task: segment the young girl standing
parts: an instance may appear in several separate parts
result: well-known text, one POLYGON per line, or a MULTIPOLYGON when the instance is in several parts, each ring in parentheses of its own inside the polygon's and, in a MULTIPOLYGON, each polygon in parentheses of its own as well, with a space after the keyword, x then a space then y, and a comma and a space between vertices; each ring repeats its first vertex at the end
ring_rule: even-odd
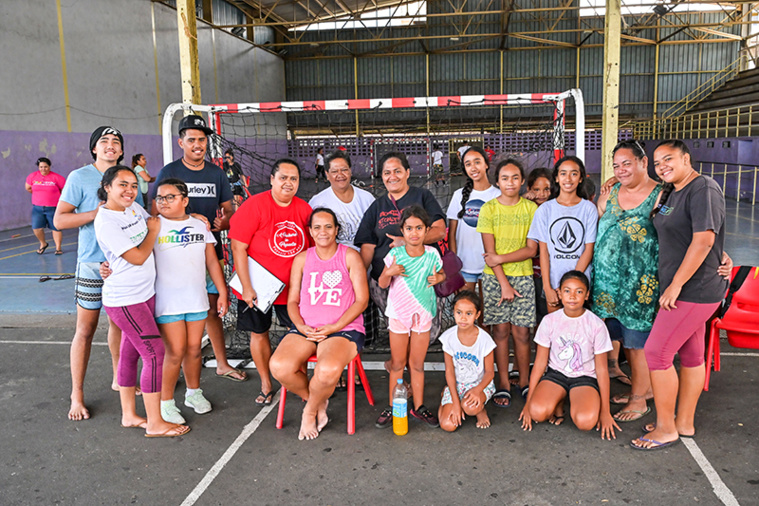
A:
MULTIPOLYGON (((549 198, 551 193, 551 173, 548 168, 534 168, 529 174, 527 178, 527 192, 523 197, 533 201, 539 206, 546 202, 549 198)), ((539 250, 538 254, 532 258, 536 299, 536 324, 539 325, 543 317, 548 313, 545 293, 543 289, 542 274, 541 275, 539 250)))
POLYGON ((146 437, 172 437, 186 434, 191 428, 162 420, 160 409, 160 396, 164 347, 154 319, 155 299, 154 285, 156 273, 152 250, 160 227, 159 218, 153 218, 135 201, 139 188, 136 175, 129 167, 115 165, 104 173, 98 195, 105 203, 99 209, 94 221, 96 237, 113 273, 104 281, 102 296, 104 309, 111 319, 122 331, 122 337, 117 377, 122 410, 121 426, 146 429, 146 437), (136 414, 135 397, 138 358, 143 360, 141 386, 147 419, 136 414))
POLYGON ((478 217, 484 204, 500 195, 498 188, 492 186, 488 178, 489 163, 486 153, 480 147, 471 147, 463 156, 464 169, 467 179, 464 187, 455 191, 451 199, 446 215, 449 220, 448 237, 448 248, 458 255, 463 264, 461 273, 466 282, 464 289, 473 291, 477 282, 482 276, 485 265, 483 258, 484 251, 481 236, 477 231, 478 217))
POLYGON ((569 396, 571 417, 576 426, 583 431, 600 428, 602 440, 616 438, 614 428, 620 430, 610 413, 607 354, 612 348, 610 337, 603 321, 583 306, 589 295, 589 280, 581 271, 574 270, 566 273, 561 277, 559 294, 564 310, 547 315, 539 327, 535 336, 537 351, 530 382, 530 389, 527 400, 520 416, 524 430, 531 430, 533 422, 547 421, 558 426, 564 419, 564 399, 569 396))
POLYGON ((456 326, 444 332, 439 338, 443 347, 446 370, 445 374, 447 386, 443 389, 441 404, 438 415, 441 428, 449 432, 455 431, 461 424, 466 414, 477 418, 476 426, 483 429, 490 427, 490 420, 485 409, 485 405, 495 392, 494 379, 494 351, 496 344, 486 332, 475 325, 481 311, 481 300, 473 291, 463 290, 458 293, 453 301, 453 310, 456 326))
MULTIPOLYGON (((424 245, 425 236, 430 229, 430 217, 421 206, 413 205, 404 209, 401 214, 400 227, 406 245, 392 248, 384 259, 385 267, 378 280, 379 286, 384 289, 390 287, 385 314, 388 318, 389 337, 391 352, 389 368, 389 399, 392 399, 392 389, 401 378, 408 361, 414 404, 414 408, 409 412, 412 416, 434 427, 439 426, 437 417, 423 405, 424 385, 424 362, 429 344, 429 335, 433 318, 437 311, 437 300, 433 286, 445 280, 441 257, 433 247, 424 245)), ((392 418, 392 407, 388 406, 377 419, 376 426, 382 428, 390 425, 392 418)))
POLYGON ((527 236, 537 208, 536 204, 519 196, 519 192, 524 181, 524 170, 519 160, 507 159, 498 164, 496 174, 501 195, 485 204, 481 209, 477 230, 481 233, 485 252, 484 257, 486 264, 483 277, 483 288, 485 312, 483 325, 493 325, 493 337, 496 343, 495 359, 499 372, 498 389, 494 396, 494 403, 500 407, 509 407, 511 400, 509 377, 509 362, 508 339, 510 334, 514 336, 516 366, 519 372, 519 384, 523 398, 527 393, 530 357, 529 328, 535 325, 535 296, 531 258, 537 253, 537 243, 527 236))
POLYGON ((165 421, 180 424, 186 423, 174 401, 174 393, 181 366, 184 372, 187 389, 185 395, 185 404, 199 414, 209 413, 212 408, 199 387, 201 368, 201 342, 209 305, 206 289, 205 271, 208 271, 219 293, 217 307, 213 309, 222 317, 228 309, 228 299, 225 281, 214 247, 216 240, 203 222, 187 214, 186 209, 189 202, 188 188, 184 182, 178 179, 171 178, 163 180, 157 190, 155 199, 160 218, 161 227, 156 240, 154 251, 157 275, 155 283, 156 297, 156 319, 166 347, 161 394, 161 415, 165 421))
POLYGON ((541 274, 549 313, 560 309, 560 303, 557 290, 562 275, 571 270, 584 271, 587 277, 591 280, 592 268, 591 264, 598 220, 598 213, 594 204, 586 199, 582 185, 586 177, 584 164, 579 158, 572 156, 565 156, 556 163, 553 173, 554 188, 552 192, 552 198, 539 207, 527 237, 539 242, 541 274))

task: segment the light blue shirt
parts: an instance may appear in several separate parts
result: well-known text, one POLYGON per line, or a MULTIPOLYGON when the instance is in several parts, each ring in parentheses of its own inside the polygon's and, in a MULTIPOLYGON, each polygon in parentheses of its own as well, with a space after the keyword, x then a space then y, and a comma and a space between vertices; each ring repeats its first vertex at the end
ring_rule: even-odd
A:
MULTIPOLYGON (((101 184, 102 174, 94 165, 90 164, 74 171, 68 176, 62 192, 60 200, 65 201, 75 207, 75 213, 82 213, 91 211, 97 208, 100 202, 97 196, 97 191, 101 184)), ((93 221, 79 227, 77 261, 81 263, 88 262, 102 262, 106 260, 96 240, 93 221)))

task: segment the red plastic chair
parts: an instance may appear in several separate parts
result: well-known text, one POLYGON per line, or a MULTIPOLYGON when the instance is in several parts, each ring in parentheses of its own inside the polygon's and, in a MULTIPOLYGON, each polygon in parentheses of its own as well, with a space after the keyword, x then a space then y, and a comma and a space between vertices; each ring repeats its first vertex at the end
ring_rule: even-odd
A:
MULTIPOLYGON (((348 371, 347 378, 347 433, 352 436, 355 432, 355 392, 356 388, 355 377, 357 371, 366 395, 368 403, 373 407, 375 403, 371 389, 359 354, 347 366, 348 371)), ((287 392, 286 388, 282 385, 276 423, 276 428, 280 430, 283 426, 284 414, 287 392)), ((312 355, 307 362, 317 363, 317 359, 316 355, 312 355)))
MULTIPOLYGON (((713 361, 715 371, 720 371, 720 329, 725 329, 729 344, 734 347, 740 348, 759 349, 759 267, 752 267, 741 287, 734 293, 731 304, 723 317, 714 319, 711 323, 708 342, 706 372, 704 390, 708 392, 712 366, 713 361)), ((731 279, 734 277, 739 267, 734 267, 731 279)))

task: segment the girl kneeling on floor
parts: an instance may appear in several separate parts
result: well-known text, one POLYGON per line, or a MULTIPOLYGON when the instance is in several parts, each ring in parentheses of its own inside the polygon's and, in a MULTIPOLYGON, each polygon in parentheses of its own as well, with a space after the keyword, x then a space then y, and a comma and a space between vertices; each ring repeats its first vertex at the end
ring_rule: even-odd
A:
POLYGON ((103 176, 97 197, 106 202, 99 209, 93 224, 97 240, 113 272, 104 282, 102 295, 104 308, 109 317, 122 331, 117 377, 122 410, 122 427, 146 429, 146 437, 172 437, 186 434, 191 428, 162 420, 160 409, 160 397, 164 348, 154 317, 155 301, 154 283, 156 274, 153 248, 160 226, 160 219, 152 217, 135 201, 139 188, 136 175, 130 168, 118 165, 108 169, 103 176), (137 416, 135 396, 138 358, 143 360, 141 386, 147 419, 137 416))
MULTIPOLYGON (((428 347, 432 320, 437 311, 437 300, 433 286, 445 280, 442 260, 437 250, 424 244, 425 237, 430 229, 430 218, 426 211, 418 205, 411 205, 402 211, 399 225, 406 245, 391 249, 384 259, 385 267, 378 280, 379 287, 390 289, 385 314, 388 318, 388 325, 391 356, 389 367, 389 399, 392 400, 392 391, 398 380, 402 378, 404 369, 408 363, 413 394, 414 408, 410 410, 410 415, 435 427, 439 425, 437 417, 423 405, 424 385, 424 363, 428 347)), ((375 424, 379 428, 389 427, 392 420, 392 405, 382 411, 375 424)))
POLYGON ((490 427, 490 420, 485 409, 485 405, 495 392, 494 377, 494 351, 496 344, 487 332, 475 325, 481 313, 481 300, 474 292, 465 290, 458 293, 453 301, 453 312, 456 326, 444 332, 439 338, 444 351, 446 386, 443 390, 441 404, 438 415, 441 428, 449 432, 455 431, 461 424, 466 415, 475 416, 477 420, 476 427, 484 429, 490 427))
POLYGON ((212 309, 222 316, 228 311, 228 299, 225 281, 214 247, 216 240, 204 222, 187 214, 186 208, 189 202, 187 185, 182 180, 171 178, 162 181, 157 190, 155 199, 161 224, 154 251, 157 275, 155 283, 156 297, 156 319, 166 347, 161 394, 161 416, 168 422, 183 424, 185 420, 176 405, 174 396, 181 365, 187 387, 184 404, 199 414, 209 413, 213 408, 199 387, 202 364, 201 359, 201 342, 209 306, 206 288, 206 269, 219 293, 217 307, 212 309))
POLYGON ((589 281, 582 271, 572 270, 561 276, 559 294, 563 308, 546 316, 538 328, 534 340, 538 346, 530 380, 530 388, 526 403, 520 415, 523 430, 531 430, 533 422, 548 421, 557 426, 564 420, 564 400, 569 395, 571 419, 580 430, 600 429, 602 439, 616 439, 614 428, 620 430, 610 413, 607 353, 613 348, 604 321, 582 306, 589 296, 589 281))

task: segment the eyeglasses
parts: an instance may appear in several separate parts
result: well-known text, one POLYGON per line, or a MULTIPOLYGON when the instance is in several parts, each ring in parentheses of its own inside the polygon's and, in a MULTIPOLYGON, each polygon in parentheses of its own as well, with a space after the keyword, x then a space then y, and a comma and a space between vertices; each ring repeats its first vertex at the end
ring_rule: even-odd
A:
POLYGON ((166 202, 167 203, 173 203, 176 197, 182 197, 182 195, 180 194, 167 194, 169 195, 161 196, 156 196, 154 200, 158 203, 166 202))

